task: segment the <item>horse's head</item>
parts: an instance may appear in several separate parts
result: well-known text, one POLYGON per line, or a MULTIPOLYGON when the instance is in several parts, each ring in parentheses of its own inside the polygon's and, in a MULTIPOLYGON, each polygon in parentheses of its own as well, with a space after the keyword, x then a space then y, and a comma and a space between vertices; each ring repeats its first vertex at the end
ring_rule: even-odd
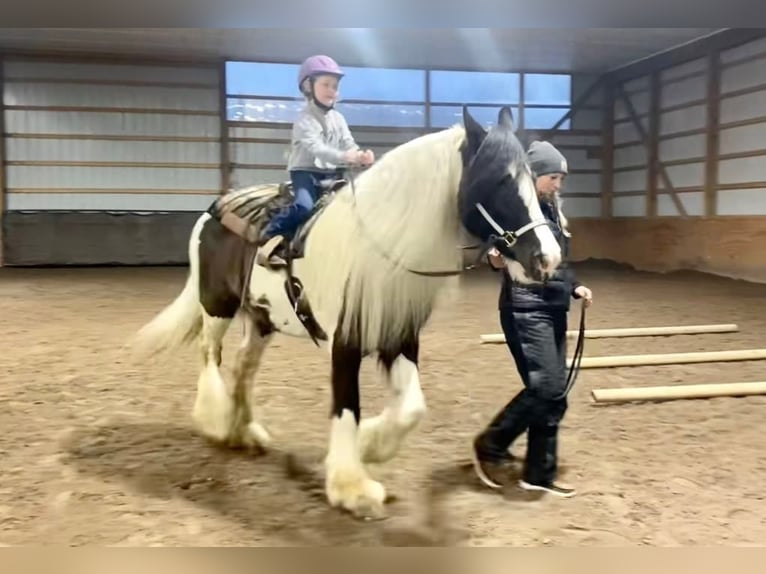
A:
POLYGON ((495 237, 494 246, 506 257, 508 270, 514 278, 523 282, 544 281, 551 276, 561 261, 561 249, 543 215, 537 197, 532 176, 523 146, 514 133, 510 108, 504 106, 499 113, 498 124, 487 131, 463 107, 465 138, 462 149, 464 167, 459 192, 460 215, 463 224, 468 232, 485 242, 495 237))

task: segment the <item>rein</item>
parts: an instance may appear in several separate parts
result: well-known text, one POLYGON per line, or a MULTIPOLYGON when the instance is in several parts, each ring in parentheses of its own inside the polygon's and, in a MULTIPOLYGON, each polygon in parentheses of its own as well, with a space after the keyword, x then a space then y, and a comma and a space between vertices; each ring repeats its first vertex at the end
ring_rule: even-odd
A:
POLYGON ((413 274, 428 277, 445 277, 459 275, 464 271, 462 266, 458 269, 431 271, 424 271, 409 268, 400 261, 393 260, 372 238, 372 234, 368 232, 365 224, 357 210, 356 195, 354 180, 353 171, 349 166, 344 169, 352 174, 349 178, 349 184, 351 189, 352 203, 352 209, 358 222, 374 247, 382 257, 391 263, 413 274))

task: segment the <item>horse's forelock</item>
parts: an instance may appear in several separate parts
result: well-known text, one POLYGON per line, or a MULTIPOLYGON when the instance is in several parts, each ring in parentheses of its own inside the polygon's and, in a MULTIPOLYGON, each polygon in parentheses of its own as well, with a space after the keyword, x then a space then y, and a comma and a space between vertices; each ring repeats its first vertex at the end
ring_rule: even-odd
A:
POLYGON ((486 137, 467 167, 466 181, 471 188, 475 185, 482 187, 489 183, 498 183, 511 172, 515 177, 525 167, 526 155, 522 145, 511 129, 501 126, 496 126, 490 129, 486 137))

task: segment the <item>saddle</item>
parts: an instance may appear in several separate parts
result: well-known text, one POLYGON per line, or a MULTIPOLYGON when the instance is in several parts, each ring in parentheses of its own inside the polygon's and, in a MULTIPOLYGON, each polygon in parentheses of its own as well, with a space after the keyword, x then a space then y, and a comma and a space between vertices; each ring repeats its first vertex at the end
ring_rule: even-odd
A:
MULTIPOLYGON (((303 287, 299 279, 292 274, 292 262, 303 257, 306 237, 322 212, 335 196, 336 192, 347 184, 347 180, 340 178, 329 178, 320 183, 324 193, 315 204, 309 217, 295 232, 293 238, 278 245, 272 254, 280 256, 286 263, 287 278, 285 282, 286 293, 296 314, 317 346, 319 340, 327 341, 327 336, 316 320, 308 302, 303 295, 303 287)), ((225 227, 248 243, 260 248, 262 231, 276 211, 291 203, 295 197, 291 181, 280 183, 277 194, 272 197, 250 199, 246 197, 237 207, 226 208, 225 196, 216 201, 209 211, 225 227)), ((243 300, 249 287, 250 273, 255 260, 255 255, 251 253, 245 265, 245 272, 241 296, 243 300)), ((245 192, 238 192, 246 196, 245 192)))
MULTIPOLYGON (((286 181, 279 184, 279 190, 277 196, 269 202, 265 209, 246 218, 236 214, 234 210, 226 210, 218 215, 222 225, 249 243, 260 246, 262 242, 261 237, 262 231, 276 212, 293 201, 295 197, 292 182, 286 181)), ((305 222, 298 226, 291 240, 282 242, 273 253, 282 256, 285 260, 300 259, 304 254, 305 239, 318 216, 334 197, 335 193, 348 183, 346 179, 340 178, 330 178, 319 182, 324 193, 315 204, 309 216, 305 222)))

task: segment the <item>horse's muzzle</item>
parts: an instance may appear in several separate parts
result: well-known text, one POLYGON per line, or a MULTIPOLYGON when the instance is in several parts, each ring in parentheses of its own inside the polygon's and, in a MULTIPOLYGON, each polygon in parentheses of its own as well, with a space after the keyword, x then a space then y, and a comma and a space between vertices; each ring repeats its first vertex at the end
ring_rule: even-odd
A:
POLYGON ((553 276, 558 265, 558 263, 552 258, 539 252, 538 252, 533 255, 531 269, 532 278, 536 281, 545 282, 553 276))

